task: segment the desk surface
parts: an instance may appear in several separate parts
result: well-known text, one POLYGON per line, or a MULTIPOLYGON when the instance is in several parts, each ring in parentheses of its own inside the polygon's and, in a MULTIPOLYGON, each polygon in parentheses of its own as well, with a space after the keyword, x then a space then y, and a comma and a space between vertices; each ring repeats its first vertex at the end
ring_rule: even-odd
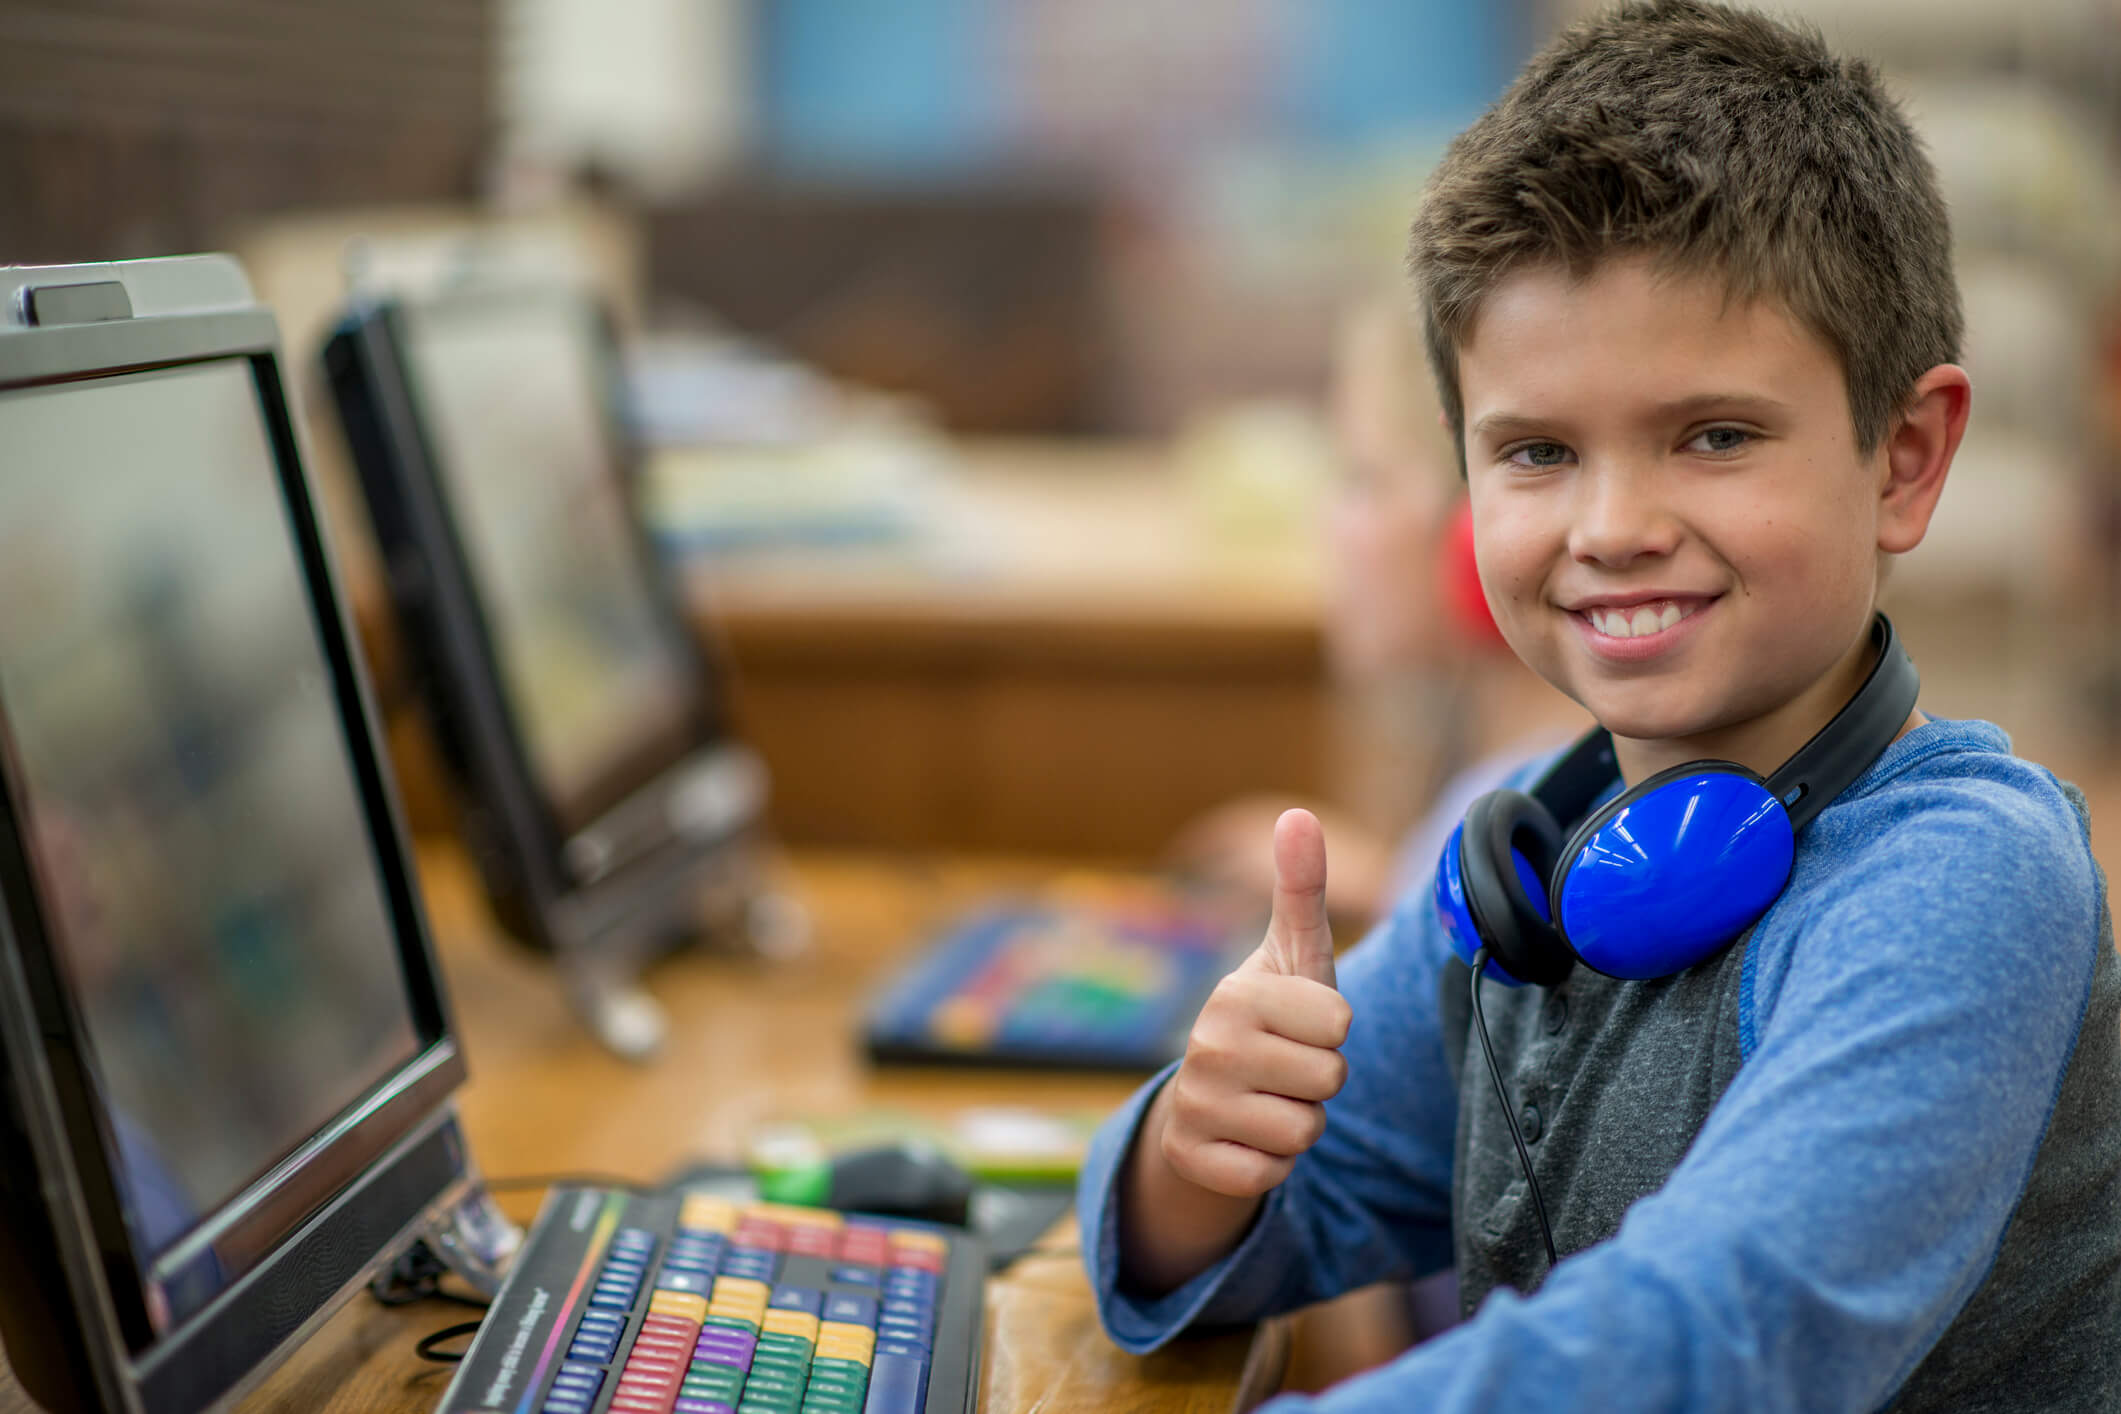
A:
MULTIPOLYGON (((594 1046, 571 1017, 545 968, 494 934, 466 859, 452 847, 422 849, 423 883, 473 1077, 459 1103, 480 1166, 492 1178, 588 1168, 654 1180, 691 1158, 733 1158, 750 1126, 766 1116, 830 1114, 877 1106, 940 1116, 968 1105, 1007 1102, 1077 1108, 1115 1105, 1131 1087, 1125 1079, 969 1072, 873 1071, 862 1062, 851 1040, 858 1005, 910 944, 944 915, 991 888, 1041 877, 1036 867, 937 865, 854 856, 808 858, 792 869, 792 883, 812 909, 816 941, 810 953, 783 964, 691 953, 663 964, 649 981, 675 1022, 667 1051, 650 1067, 629 1066, 594 1046)), ((1099 1331, 1070 1233, 1062 1230, 988 1288, 982 1408, 993 1412, 1140 1409, 1218 1414, 1280 1372, 1281 1330, 1192 1340, 1146 1360, 1121 1354, 1099 1331)), ((469 1314, 443 1304, 386 1310, 362 1297, 351 1303, 240 1408, 247 1413, 425 1414, 439 1398, 450 1372, 413 1356, 413 1341, 469 1314)), ((9 1376, 0 1385, 0 1414, 32 1408, 9 1376)), ((536 1211, 533 1193, 503 1199, 524 1222, 536 1211)))

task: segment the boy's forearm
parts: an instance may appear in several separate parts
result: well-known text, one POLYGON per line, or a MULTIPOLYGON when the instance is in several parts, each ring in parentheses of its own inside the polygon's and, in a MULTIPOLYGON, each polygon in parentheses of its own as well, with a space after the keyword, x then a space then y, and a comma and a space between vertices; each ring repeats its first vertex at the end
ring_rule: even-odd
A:
POLYGON ((1231 1252, 1247 1232, 1264 1200, 1261 1196, 1236 1197, 1206 1189, 1180 1176, 1163 1156, 1162 1137, 1170 1097, 1168 1085, 1151 1103, 1120 1172, 1120 1280, 1124 1287, 1152 1298, 1176 1288, 1231 1252))

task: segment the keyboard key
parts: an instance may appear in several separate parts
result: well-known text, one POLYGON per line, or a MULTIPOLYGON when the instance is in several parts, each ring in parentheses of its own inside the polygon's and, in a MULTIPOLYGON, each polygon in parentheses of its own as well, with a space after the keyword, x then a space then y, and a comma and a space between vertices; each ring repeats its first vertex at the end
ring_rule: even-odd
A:
POLYGON ((804 1312, 813 1316, 819 1316, 824 1294, 815 1289, 799 1286, 781 1285, 774 1288, 768 1303, 770 1309, 790 1310, 804 1312))
POLYGON ((705 1194, 693 1194, 686 1198, 681 1208, 678 1223, 680 1229, 726 1232, 735 1226, 738 1216, 737 1205, 727 1198, 705 1194))
POLYGON ((874 1266, 852 1265, 842 1265, 834 1268, 830 1274, 831 1280, 837 1283, 874 1287, 879 1285, 881 1278, 880 1270, 874 1266))
POLYGON ((925 1361, 902 1355, 879 1355, 872 1368, 862 1414, 921 1414, 927 1368, 925 1361))
POLYGON ((658 1290, 670 1290, 695 1293, 706 1295, 711 1288, 711 1278, 701 1273, 684 1270, 666 1269, 659 1274, 656 1285, 658 1290))
POLYGON ((711 1399, 690 1398, 681 1396, 673 1407, 673 1414, 734 1414, 735 1404, 711 1399))
POLYGON ((834 1292, 825 1297, 821 1314, 822 1320, 873 1327, 877 1319, 877 1300, 864 1294, 834 1292))
POLYGON ((918 1323, 932 1323, 936 1308, 933 1300, 915 1300, 886 1298, 879 1306, 879 1317, 898 1317, 918 1323))
POLYGON ((927 1341, 880 1337, 875 1348, 875 1355, 888 1354, 910 1356, 926 1360, 932 1353, 927 1341))

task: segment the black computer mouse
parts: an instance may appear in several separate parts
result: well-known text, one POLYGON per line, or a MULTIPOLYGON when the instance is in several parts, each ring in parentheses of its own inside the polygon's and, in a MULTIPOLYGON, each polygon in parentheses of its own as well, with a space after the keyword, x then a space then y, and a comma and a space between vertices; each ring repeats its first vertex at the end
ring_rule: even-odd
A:
POLYGON ((824 1202, 838 1209, 918 1219, 961 1226, 966 1223, 974 1184, 972 1177, 934 1145, 910 1141, 894 1144, 851 1150, 834 1156, 829 1164, 830 1185, 824 1202))

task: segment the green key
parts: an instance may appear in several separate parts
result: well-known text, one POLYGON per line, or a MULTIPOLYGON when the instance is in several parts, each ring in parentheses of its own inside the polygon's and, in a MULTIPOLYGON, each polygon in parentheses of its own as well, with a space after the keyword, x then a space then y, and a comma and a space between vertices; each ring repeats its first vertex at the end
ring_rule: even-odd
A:
POLYGON ((801 1336, 783 1333, 765 1332, 758 1337, 757 1347, 762 1353, 769 1350, 796 1354, 807 1361, 813 1348, 813 1343, 801 1336))
POLYGON ((850 1402, 858 1407, 865 1391, 865 1384, 835 1379, 819 1380, 813 1379, 807 1388, 805 1395, 806 1400, 826 1400, 850 1402))
POLYGON ((756 1334, 760 1328, 758 1323, 730 1316, 710 1314, 703 1319, 703 1325, 719 1325, 741 1330, 747 1333, 756 1334))
POLYGON ((754 1374, 764 1371, 771 1371, 800 1382, 807 1377, 809 1366, 807 1361, 797 1360, 786 1356, 762 1352, 754 1357, 751 1368, 754 1374))
POLYGON ((803 1414, 858 1414, 862 1406, 861 1393, 842 1390, 823 1392, 813 1389, 806 1393, 802 1408, 803 1414))
POLYGON ((799 1400, 806 1383, 801 1376, 770 1370, 762 1370, 754 1366, 746 1382, 745 1395, 787 1394, 799 1400))
POLYGON ((870 1369, 865 1363, 828 1356, 816 1359, 811 1366, 812 1379, 834 1375, 850 1377, 859 1383, 866 1384, 870 1369))
POLYGON ((726 1367, 709 1367, 706 1371, 695 1365, 681 1380, 681 1392, 689 1394, 697 1390, 704 1393, 706 1397, 722 1397, 713 1391, 726 1391, 732 1394, 741 1388, 744 1381, 743 1373, 726 1367))

